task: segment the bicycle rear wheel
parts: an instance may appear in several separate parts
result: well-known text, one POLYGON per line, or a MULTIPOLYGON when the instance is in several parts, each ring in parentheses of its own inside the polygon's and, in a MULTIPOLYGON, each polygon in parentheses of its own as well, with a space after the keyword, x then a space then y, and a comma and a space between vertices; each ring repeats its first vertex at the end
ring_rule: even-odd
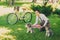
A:
POLYGON ((10 13, 9 15, 8 13, 7 20, 8 24, 12 24, 11 25, 16 23, 18 20, 18 18, 16 14, 12 13, 10 13))
POLYGON ((26 23, 31 22, 32 18, 32 16, 31 12, 26 12, 24 16, 23 21, 26 23))

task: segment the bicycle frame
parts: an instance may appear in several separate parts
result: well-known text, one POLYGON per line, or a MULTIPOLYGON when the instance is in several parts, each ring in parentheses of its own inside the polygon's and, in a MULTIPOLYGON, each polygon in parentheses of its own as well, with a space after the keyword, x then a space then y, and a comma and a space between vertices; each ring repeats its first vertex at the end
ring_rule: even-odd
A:
POLYGON ((15 9, 15 13, 12 13, 8 14, 7 18, 7 22, 10 24, 14 24, 19 20, 21 20, 25 22, 26 23, 27 22, 31 22, 32 18, 32 16, 31 12, 26 11, 26 10, 22 12, 20 12, 16 10, 15 9), (29 16, 28 17, 28 15, 29 15, 29 16))
POLYGON ((16 11, 15 14, 17 15, 18 19, 23 20, 25 13, 30 12, 32 12, 30 10, 26 10, 22 9, 23 11, 24 12, 16 11))

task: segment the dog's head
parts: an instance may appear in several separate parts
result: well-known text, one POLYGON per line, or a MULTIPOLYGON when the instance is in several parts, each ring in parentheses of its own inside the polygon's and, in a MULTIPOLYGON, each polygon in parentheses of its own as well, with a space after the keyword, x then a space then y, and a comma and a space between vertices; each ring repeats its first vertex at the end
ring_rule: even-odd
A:
POLYGON ((28 28, 32 27, 31 24, 32 23, 28 23, 27 22, 26 27, 30 27, 28 28))

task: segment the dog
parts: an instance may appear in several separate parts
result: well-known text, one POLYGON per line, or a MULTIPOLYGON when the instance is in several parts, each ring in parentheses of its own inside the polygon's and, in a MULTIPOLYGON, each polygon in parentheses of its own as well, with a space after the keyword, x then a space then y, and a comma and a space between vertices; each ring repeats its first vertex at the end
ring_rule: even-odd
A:
POLYGON ((45 27, 46 31, 46 36, 49 37, 53 35, 53 30, 52 32, 51 28, 45 27))
POLYGON ((39 24, 33 25, 31 23, 27 23, 26 26, 27 30, 27 34, 29 31, 31 33, 35 31, 32 29, 36 28, 40 29, 41 26, 39 24))
POLYGON ((26 24, 27 32, 28 34, 29 32, 32 33, 33 31, 32 25, 29 23, 26 24))
MULTIPOLYGON (((43 27, 39 24, 33 25, 29 23, 27 25, 26 23, 27 33, 29 33, 27 32, 33 33, 33 28, 43 29, 41 28, 43 27)), ((45 26, 46 36, 49 37, 53 35, 52 29, 51 31, 51 28, 47 27, 46 27, 45 26)))

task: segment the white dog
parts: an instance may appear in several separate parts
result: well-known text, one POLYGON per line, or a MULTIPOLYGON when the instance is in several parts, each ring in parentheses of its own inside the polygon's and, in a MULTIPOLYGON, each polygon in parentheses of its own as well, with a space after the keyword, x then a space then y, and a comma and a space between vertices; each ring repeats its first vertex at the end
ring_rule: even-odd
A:
POLYGON ((26 23, 27 33, 29 32, 32 33, 33 31, 32 25, 28 23, 27 25, 26 23))
POLYGON ((39 30, 41 26, 39 24, 35 25, 33 25, 29 23, 27 25, 26 23, 27 33, 29 32, 32 33, 33 32, 33 28, 38 28, 39 30))

